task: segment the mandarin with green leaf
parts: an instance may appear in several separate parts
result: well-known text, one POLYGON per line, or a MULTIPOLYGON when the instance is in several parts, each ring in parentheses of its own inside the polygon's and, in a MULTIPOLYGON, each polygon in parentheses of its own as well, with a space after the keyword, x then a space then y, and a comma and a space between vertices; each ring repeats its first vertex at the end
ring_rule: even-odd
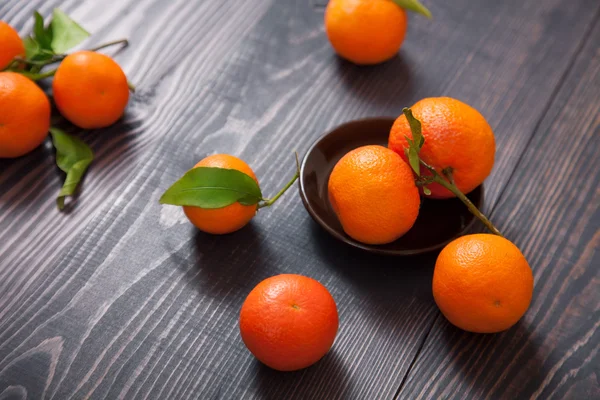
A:
MULTIPOLYGON (((490 173, 494 164, 495 150, 495 139, 492 129, 484 117, 474 108, 458 100, 447 97, 424 98, 410 108, 415 118, 420 121, 424 143, 420 151, 420 156, 423 161, 435 169, 441 175, 450 177, 457 187, 462 193, 468 193, 480 185, 490 173)), ((394 123, 390 133, 388 147, 396 152, 405 160, 409 161, 406 151, 410 146, 409 142, 413 137, 412 130, 406 117, 403 113, 394 123)), ((433 183, 428 186, 432 198, 449 198, 455 196, 451 191, 437 183, 433 183)), ((427 176, 430 172, 423 168, 423 174, 427 176)))
POLYGON ((299 177, 298 160, 296 156, 297 169, 292 179, 272 198, 264 198, 254 172, 246 163, 237 157, 226 154, 214 154, 203 159, 164 192, 160 199, 161 204, 182 206, 187 217, 198 229, 211 234, 226 234, 239 230, 251 220, 259 209, 272 206, 293 184, 299 177))
MULTIPOLYGON (((258 205, 244 205, 237 201, 232 204, 219 208, 205 208, 194 206, 183 206, 184 213, 193 225, 202 231, 213 234, 226 234, 234 232, 245 226, 256 214, 258 205)), ((226 154, 216 154, 206 157, 199 162, 193 167, 207 167, 229 169, 237 170, 249 176, 258 184, 258 180, 249 165, 242 160, 234 156, 226 154)))

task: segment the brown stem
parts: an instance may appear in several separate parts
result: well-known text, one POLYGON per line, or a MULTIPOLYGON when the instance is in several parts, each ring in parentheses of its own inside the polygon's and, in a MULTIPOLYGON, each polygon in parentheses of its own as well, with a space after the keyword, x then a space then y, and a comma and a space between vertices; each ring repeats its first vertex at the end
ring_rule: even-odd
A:
POLYGON ((120 39, 118 40, 112 41, 98 46, 91 49, 88 51, 97 51, 107 47, 119 44, 123 44, 125 47, 129 45, 128 40, 126 39, 120 39))
POLYGON ((421 164, 427 168, 432 173, 434 182, 439 184, 450 191, 466 205, 470 212, 474 215, 493 233, 499 236, 503 236, 501 233, 485 215, 462 193, 455 184, 450 171, 444 172, 448 179, 445 179, 432 167, 420 159, 421 164))

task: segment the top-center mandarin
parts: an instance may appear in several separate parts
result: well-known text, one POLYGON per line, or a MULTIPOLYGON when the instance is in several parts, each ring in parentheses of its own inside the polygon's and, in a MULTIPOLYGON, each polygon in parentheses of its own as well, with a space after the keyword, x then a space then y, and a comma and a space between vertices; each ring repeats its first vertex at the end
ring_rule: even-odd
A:
POLYGON ((349 152, 336 164, 329 178, 328 187, 329 198, 333 208, 339 219, 345 232, 357 241, 368 244, 383 244, 392 242, 407 232, 416 221, 420 205, 419 192, 415 183, 412 171, 399 155, 384 147, 376 145, 367 145, 349 152))
POLYGON ((390 0, 330 0, 325 13, 325 27, 328 38, 335 51, 342 57, 354 63, 361 65, 367 65, 380 63, 390 59, 398 52, 404 40, 407 27, 407 15, 406 11, 390 0))

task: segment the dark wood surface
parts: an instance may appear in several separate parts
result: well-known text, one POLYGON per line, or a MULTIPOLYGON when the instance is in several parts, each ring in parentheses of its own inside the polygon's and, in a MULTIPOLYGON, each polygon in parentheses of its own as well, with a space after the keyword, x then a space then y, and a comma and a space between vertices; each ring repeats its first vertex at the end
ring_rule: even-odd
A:
POLYGON ((600 322, 598 266, 600 181, 600 3, 594 0, 423 1, 434 12, 433 22, 411 14, 407 39, 397 59, 376 67, 358 67, 337 59, 328 45, 322 25, 324 1, 127 1, 99 2, 3 0, 0 4, 0 16, 24 33, 31 29, 30 13, 37 8, 46 16, 58 5, 95 34, 86 46, 128 36, 131 46, 113 55, 139 89, 130 101, 126 118, 109 129, 82 133, 97 155, 74 207, 65 215, 55 209, 54 198, 63 179, 47 146, 17 160, 0 160, 0 399, 102 399, 258 399, 567 398, 599 398, 598 326, 600 322), (497 163, 486 183, 486 211, 527 256, 536 277, 534 300, 522 322, 499 335, 470 335, 448 325, 433 303, 430 286, 435 254, 410 258, 384 258, 360 252, 330 238, 309 218, 297 194, 292 192, 238 233, 217 238, 194 231, 177 208, 158 206, 158 197, 174 180, 205 155, 221 151, 241 156, 253 167, 267 195, 283 185, 293 172, 293 150, 304 151, 321 133, 345 121, 367 116, 394 115, 424 96, 452 95, 474 106, 485 115, 497 135, 497 163), (313 367, 294 373, 278 373, 259 364, 242 345, 237 326, 239 309, 248 291, 263 278, 282 272, 306 274, 326 284, 337 301, 341 326, 332 351, 313 367))

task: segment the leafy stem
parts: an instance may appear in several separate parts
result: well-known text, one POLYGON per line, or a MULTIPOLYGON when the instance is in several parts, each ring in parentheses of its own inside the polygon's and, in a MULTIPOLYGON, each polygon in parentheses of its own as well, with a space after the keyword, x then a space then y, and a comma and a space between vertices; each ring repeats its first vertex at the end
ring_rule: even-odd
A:
POLYGON ((275 203, 294 183, 299 177, 300 173, 300 169, 298 157, 298 153, 295 154, 296 160, 296 171, 293 177, 274 197, 270 199, 264 199, 259 203, 258 208, 268 207, 275 203))
POLYGON ((417 185, 423 187, 423 190, 426 195, 431 193, 426 185, 432 183, 437 183, 451 192, 465 204, 471 213, 477 217, 491 232, 502 237, 501 233, 492 223, 458 188, 455 183, 453 177, 453 170, 451 166, 443 169, 441 175, 437 170, 422 159, 419 154, 425 140, 422 134, 420 121, 413 116, 412 111, 408 108, 404 108, 403 112, 409 123, 412 134, 412 139, 406 138, 409 146, 406 150, 410 165, 417 177, 417 185), (430 172, 430 176, 420 174, 420 164, 430 172))
POLYGON ((452 176, 452 172, 444 170, 444 174, 446 178, 442 177, 435 169, 420 159, 421 164, 431 172, 434 183, 438 183, 445 188, 450 191, 466 205, 470 212, 474 215, 493 233, 502 237, 501 233, 493 224, 457 187, 452 176))
POLYGON ((50 77, 54 76, 57 70, 58 69, 53 69, 48 71, 41 73, 43 72, 29 72, 25 71, 19 72, 23 75, 29 78, 34 81, 36 81, 50 77))
MULTIPOLYGON (((24 64, 31 66, 36 66, 41 67, 59 62, 60 62, 66 58, 67 54, 53 54, 47 59, 42 60, 38 60, 30 59, 19 56, 15 57, 11 63, 7 68, 7 70, 18 69, 18 66, 24 64)), ((118 40, 112 41, 98 46, 93 48, 89 49, 89 51, 95 52, 110 46, 121 44, 128 46, 128 39, 120 39, 118 40)))

